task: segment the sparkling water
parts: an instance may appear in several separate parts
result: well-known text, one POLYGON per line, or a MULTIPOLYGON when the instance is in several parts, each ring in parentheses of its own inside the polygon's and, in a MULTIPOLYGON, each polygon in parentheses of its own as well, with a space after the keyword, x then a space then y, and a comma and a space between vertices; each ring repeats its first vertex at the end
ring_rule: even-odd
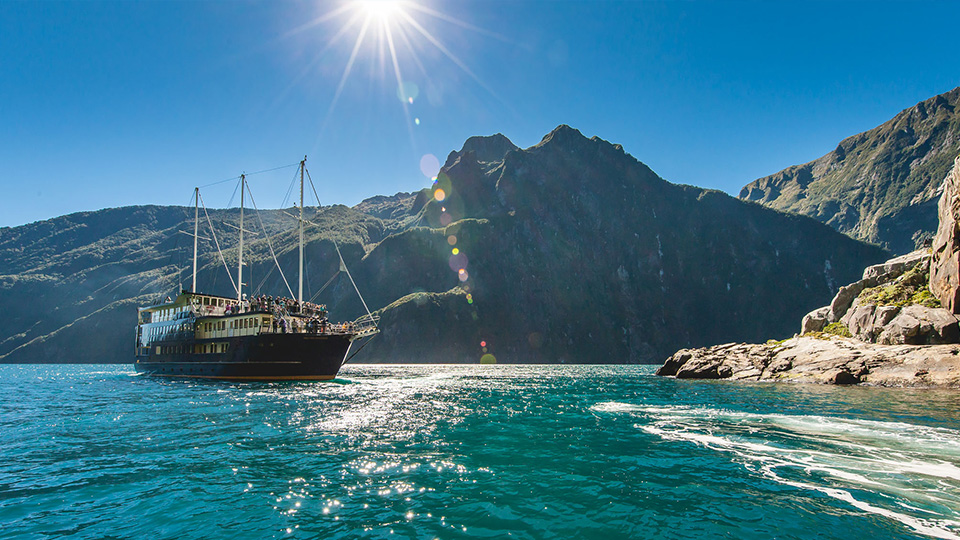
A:
POLYGON ((960 538, 960 391, 890 389, 684 381, 654 377, 652 366, 387 366, 349 365, 330 383, 229 383, 137 377, 130 366, 0 366, 0 538, 325 538, 598 538, 759 538, 960 538))

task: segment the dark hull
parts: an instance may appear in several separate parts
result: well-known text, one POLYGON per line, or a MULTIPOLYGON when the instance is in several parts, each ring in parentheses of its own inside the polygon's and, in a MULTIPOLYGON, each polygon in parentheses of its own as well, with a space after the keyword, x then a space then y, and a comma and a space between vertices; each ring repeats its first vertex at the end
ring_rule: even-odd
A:
POLYGON ((157 342, 158 346, 179 347, 188 350, 193 350, 194 346, 212 342, 229 342, 228 352, 201 354, 189 352, 177 354, 151 354, 138 356, 135 366, 138 373, 161 376, 234 380, 329 380, 336 376, 345 359, 351 343, 350 336, 341 334, 326 335, 312 334, 262 334, 258 335, 204 341, 200 340, 157 342))

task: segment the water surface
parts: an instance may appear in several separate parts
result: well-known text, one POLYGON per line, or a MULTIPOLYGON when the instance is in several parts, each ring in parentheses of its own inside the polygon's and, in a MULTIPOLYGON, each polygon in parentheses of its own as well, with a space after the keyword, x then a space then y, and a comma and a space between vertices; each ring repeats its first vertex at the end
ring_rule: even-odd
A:
POLYGON ((594 538, 608 540, 619 538, 960 538, 960 392, 689 381, 655 378, 651 366, 388 366, 348 365, 333 383, 215 383, 140 377, 127 366, 0 366, 0 538, 594 538))

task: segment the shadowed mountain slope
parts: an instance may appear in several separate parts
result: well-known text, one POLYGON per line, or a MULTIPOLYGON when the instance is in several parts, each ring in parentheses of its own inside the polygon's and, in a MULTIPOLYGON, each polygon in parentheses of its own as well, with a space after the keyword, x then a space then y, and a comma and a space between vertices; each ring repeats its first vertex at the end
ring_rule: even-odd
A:
POLYGON ((417 228, 385 239, 368 254, 356 272, 366 282, 384 284, 394 275, 393 288, 380 302, 402 295, 404 283, 416 284, 384 310, 384 334, 365 351, 365 358, 383 360, 477 361, 482 340, 499 359, 514 362, 649 362, 670 353, 681 343, 713 343, 791 335, 797 319, 816 305, 815 298, 828 302, 839 284, 858 277, 864 265, 884 258, 884 251, 852 240, 812 220, 736 200, 720 192, 670 184, 615 145, 598 138, 587 139, 576 130, 562 125, 529 150, 510 150, 499 163, 482 162, 473 151, 458 152, 442 170, 435 188, 445 191, 442 202, 421 192, 417 228), (458 281, 460 267, 466 271, 467 281, 458 281))
MULTIPOLYGON (((476 362, 486 351, 502 362, 659 362, 678 348, 793 334, 796 319, 830 300, 838 285, 855 280, 864 266, 886 259, 885 251, 853 240, 809 218, 781 213, 713 191, 668 183, 618 146, 561 125, 536 146, 520 150, 502 136, 471 138, 461 151, 452 153, 434 186, 418 193, 368 199, 351 209, 341 206, 307 209, 317 226, 308 229, 306 287, 311 297, 338 271, 335 239, 370 308, 380 312, 382 333, 360 352, 356 361, 409 362, 476 362)), ((13 316, 0 337, 0 362, 132 362, 136 307, 189 286, 190 237, 178 232, 192 230, 192 208, 135 207, 72 215, 21 227, 0 229, 0 307, 13 316)), ((262 237, 248 243, 245 291, 289 295, 262 237)), ((295 290, 296 245, 293 224, 278 211, 261 212, 291 287, 295 290)), ((353 319, 365 311, 342 273, 314 301, 328 304, 334 319, 353 319)), ((199 290, 228 295, 235 294, 218 255, 209 243, 200 264, 199 290)), ((235 246, 235 230, 219 226, 220 246, 235 246)), ((211 212, 213 220, 237 221, 237 209, 211 212)), ((226 249, 223 256, 235 277, 236 249, 226 249)))

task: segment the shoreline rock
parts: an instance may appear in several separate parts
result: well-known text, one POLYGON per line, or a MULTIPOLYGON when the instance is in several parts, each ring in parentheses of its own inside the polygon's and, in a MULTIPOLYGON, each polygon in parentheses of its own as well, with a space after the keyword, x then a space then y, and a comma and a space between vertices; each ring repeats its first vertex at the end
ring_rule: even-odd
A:
POLYGON ((697 349, 682 349, 670 357, 656 373, 660 376, 671 376, 681 379, 710 379, 831 384, 845 385, 852 384, 892 387, 931 387, 960 388, 960 344, 934 345, 886 345, 864 342, 850 338, 822 334, 817 336, 800 336, 780 342, 761 344, 732 343, 697 349))

